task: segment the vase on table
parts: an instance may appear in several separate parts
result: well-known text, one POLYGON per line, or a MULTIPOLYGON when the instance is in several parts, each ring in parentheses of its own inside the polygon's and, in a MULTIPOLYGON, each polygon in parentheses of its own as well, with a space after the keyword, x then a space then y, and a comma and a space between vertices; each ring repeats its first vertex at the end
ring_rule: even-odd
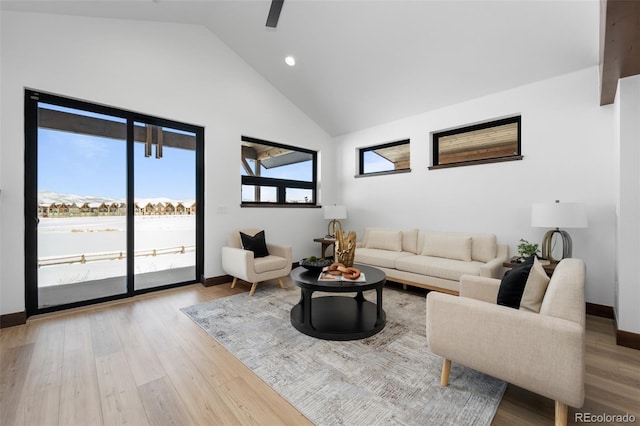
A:
POLYGON ((353 266, 356 246, 356 234, 354 231, 350 231, 346 236, 342 230, 337 230, 335 238, 335 251, 334 256, 335 262, 341 263, 348 267, 353 266))

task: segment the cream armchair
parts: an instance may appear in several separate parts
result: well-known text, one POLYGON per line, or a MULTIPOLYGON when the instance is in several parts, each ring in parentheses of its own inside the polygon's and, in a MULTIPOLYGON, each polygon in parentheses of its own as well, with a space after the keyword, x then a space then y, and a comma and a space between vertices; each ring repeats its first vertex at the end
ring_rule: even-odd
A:
POLYGON ((281 288, 285 288, 282 278, 290 273, 292 266, 292 251, 291 247, 286 247, 273 244, 267 242, 268 256, 255 258, 252 251, 242 249, 240 232, 253 236, 262 230, 254 228, 234 230, 229 236, 228 245, 222 248, 222 267, 225 272, 233 277, 231 288, 235 287, 239 278, 252 284, 249 296, 253 296, 259 282, 277 278, 281 288))
POLYGON ((460 297, 433 292, 427 295, 427 336, 430 351, 444 358, 441 383, 444 387, 448 384, 451 361, 462 364, 554 400, 556 424, 567 424, 568 406, 579 408, 584 402, 585 336, 585 302, 584 293, 585 265, 581 259, 563 259, 554 271, 545 294, 539 314, 515 309, 495 304, 501 280, 474 276, 463 276, 460 281, 460 297))

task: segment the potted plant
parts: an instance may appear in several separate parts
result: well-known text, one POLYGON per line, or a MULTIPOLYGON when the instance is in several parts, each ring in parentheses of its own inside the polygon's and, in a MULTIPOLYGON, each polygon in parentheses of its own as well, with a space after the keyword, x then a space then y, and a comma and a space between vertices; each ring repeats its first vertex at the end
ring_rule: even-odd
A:
POLYGON ((538 244, 531 244, 526 240, 521 238, 517 247, 517 250, 521 258, 526 258, 539 252, 538 244))

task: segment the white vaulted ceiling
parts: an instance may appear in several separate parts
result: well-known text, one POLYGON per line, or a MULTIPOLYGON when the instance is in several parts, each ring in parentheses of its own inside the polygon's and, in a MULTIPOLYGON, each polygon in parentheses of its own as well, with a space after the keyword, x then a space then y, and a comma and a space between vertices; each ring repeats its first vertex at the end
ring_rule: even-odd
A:
POLYGON ((599 28, 599 0, 506 0, 502 1, 462 0, 431 1, 427 0, 346 1, 336 0, 285 0, 277 29, 264 27, 271 1, 236 1, 142 0, 120 1, 111 0, 41 1, 2 1, 2 10, 6 10, 197 24, 204 25, 332 136, 347 133, 598 64, 599 28), (283 62, 286 55, 295 56, 296 66, 291 68, 283 62))

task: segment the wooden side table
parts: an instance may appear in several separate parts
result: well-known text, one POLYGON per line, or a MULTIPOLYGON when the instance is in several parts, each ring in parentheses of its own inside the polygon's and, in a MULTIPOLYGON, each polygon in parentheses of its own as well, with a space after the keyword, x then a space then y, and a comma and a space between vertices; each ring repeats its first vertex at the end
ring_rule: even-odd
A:
MULTIPOLYGON (((513 268, 518 266, 522 264, 515 261, 520 257, 518 256, 513 256, 505 261, 504 263, 503 261, 503 267, 512 268, 513 268)), ((548 276, 551 277, 556 268, 558 264, 557 262, 553 262, 542 266, 544 269, 548 276)))
MULTIPOLYGON (((326 257, 325 253, 328 247, 335 244, 335 238, 319 237, 321 238, 316 238, 315 237, 314 242, 320 242, 322 246, 321 250, 322 256, 320 257, 326 257)), ((333 254, 330 255, 333 256, 333 254)))

